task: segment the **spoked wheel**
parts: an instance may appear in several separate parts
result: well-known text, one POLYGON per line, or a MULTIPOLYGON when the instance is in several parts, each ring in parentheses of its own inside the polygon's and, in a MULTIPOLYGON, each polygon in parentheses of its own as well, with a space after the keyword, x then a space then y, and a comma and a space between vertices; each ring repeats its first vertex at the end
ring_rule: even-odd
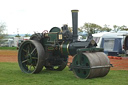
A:
POLYGON ((23 42, 20 47, 18 54, 18 61, 20 68, 22 71, 22 72, 27 73, 38 73, 42 70, 43 66, 44 54, 45 54, 43 46, 37 41, 33 40, 29 40, 24 42, 23 42))

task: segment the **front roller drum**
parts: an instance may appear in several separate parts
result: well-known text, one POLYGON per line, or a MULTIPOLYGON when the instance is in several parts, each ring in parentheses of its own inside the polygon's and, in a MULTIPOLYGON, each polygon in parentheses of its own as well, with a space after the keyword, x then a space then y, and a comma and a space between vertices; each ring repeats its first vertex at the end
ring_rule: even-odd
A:
POLYGON ((90 53, 84 52, 86 53, 83 53, 79 55, 78 54, 74 57, 71 67, 73 71, 76 76, 76 77, 81 78, 86 78, 84 79, 89 78, 103 77, 107 75, 109 71, 111 66, 110 63, 109 59, 108 58, 103 52, 98 52, 90 53))
POLYGON ((27 73, 38 73, 42 70, 44 61, 44 54, 45 54, 43 46, 37 41, 33 40, 28 40, 22 43, 18 52, 18 60, 19 66, 22 71, 22 72, 27 73))

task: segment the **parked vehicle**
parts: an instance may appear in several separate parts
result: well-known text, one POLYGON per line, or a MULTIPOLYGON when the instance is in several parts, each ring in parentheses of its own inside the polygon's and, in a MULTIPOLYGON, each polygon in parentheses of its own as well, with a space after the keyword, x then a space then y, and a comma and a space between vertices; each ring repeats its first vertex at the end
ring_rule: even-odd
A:
POLYGON ((93 39, 96 41, 98 49, 99 48, 104 48, 104 52, 107 54, 111 54, 116 55, 124 53, 123 44, 123 36, 120 35, 123 33, 118 33, 104 32, 106 33, 101 33, 93 34, 93 39))
POLYGON ((9 47, 9 42, 7 41, 3 43, 2 42, 1 47, 9 47))

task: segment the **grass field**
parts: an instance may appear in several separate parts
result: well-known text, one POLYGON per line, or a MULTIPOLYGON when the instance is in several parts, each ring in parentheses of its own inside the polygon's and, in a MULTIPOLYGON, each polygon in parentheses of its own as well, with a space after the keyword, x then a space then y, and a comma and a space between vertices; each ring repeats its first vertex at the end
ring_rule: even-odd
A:
POLYGON ((17 50, 17 47, 0 47, 0 50, 17 50))
POLYGON ((107 76, 100 78, 86 79, 82 79, 76 78, 72 72, 73 71, 67 71, 69 70, 68 67, 66 68, 62 71, 52 71, 44 70, 42 71, 38 74, 26 74, 22 73, 18 65, 18 63, 10 63, 0 62, 0 85, 128 85, 128 71, 122 71, 124 70, 120 71, 122 70, 119 71, 111 70, 107 76))

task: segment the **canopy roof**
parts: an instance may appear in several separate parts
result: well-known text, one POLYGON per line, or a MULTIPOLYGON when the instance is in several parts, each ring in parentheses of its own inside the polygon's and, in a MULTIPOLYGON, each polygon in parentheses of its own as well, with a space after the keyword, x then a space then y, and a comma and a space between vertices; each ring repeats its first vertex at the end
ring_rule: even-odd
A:
MULTIPOLYGON (((108 38, 123 38, 123 36, 122 36, 124 33, 118 33, 106 32, 102 32, 104 33, 99 33, 93 34, 93 37, 97 37, 108 38)), ((125 33, 125 34, 126 34, 127 33, 125 33)))

